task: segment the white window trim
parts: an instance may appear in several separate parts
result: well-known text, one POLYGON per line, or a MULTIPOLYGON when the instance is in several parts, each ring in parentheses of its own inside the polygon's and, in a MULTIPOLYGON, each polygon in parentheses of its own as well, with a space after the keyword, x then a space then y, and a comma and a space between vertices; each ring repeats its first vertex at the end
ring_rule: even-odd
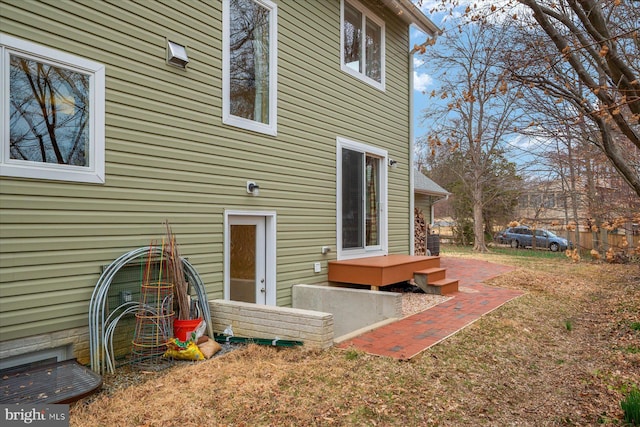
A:
POLYGON ((337 238, 336 242, 337 254, 337 260, 350 259, 384 255, 388 255, 388 211, 387 207, 388 199, 388 169, 386 166, 388 163, 388 152, 385 150, 341 137, 337 137, 336 162, 336 224, 337 238), (353 249, 342 249, 342 148, 350 149, 381 158, 380 169, 380 220, 379 225, 380 241, 379 245, 353 249))
POLYGON ((270 11, 269 36, 270 34, 269 71, 269 123, 266 124, 240 117, 231 115, 230 110, 230 27, 229 23, 230 17, 230 0, 223 0, 223 16, 222 71, 223 75, 222 84, 222 96, 223 100, 222 111, 222 120, 224 124, 274 136, 277 136, 277 58, 278 54, 277 43, 277 5, 269 0, 252 0, 256 3, 270 11))
MULTIPOLYGON (((355 0, 341 0, 340 19, 340 60, 341 70, 374 87, 385 92, 386 58, 386 35, 385 22, 363 5, 355 0), (347 66, 344 61, 344 7, 345 1, 354 8, 358 10, 362 13, 363 19, 362 27, 364 30, 367 17, 381 27, 381 81, 379 82, 367 76, 366 72, 360 73, 347 66)), ((365 44, 364 40, 361 43, 361 53, 365 68, 366 66, 365 44)), ((366 38, 366 30, 362 35, 366 38)))
POLYGON ((93 183, 103 184, 105 180, 105 66, 99 63, 67 53, 0 33, 0 121, 3 131, 0 137, 0 176, 93 183), (9 57, 13 53, 40 62, 77 71, 90 76, 90 116, 89 120, 90 140, 89 167, 85 167, 24 161, 10 159, 9 142, 10 138, 9 119, 10 106, 9 91, 10 86, 9 75, 9 57))

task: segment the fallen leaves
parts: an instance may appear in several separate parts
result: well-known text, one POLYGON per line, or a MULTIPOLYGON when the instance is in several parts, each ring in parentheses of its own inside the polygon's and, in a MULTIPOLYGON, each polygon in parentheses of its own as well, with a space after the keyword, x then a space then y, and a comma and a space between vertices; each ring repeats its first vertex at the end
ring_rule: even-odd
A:
MULTIPOLYGON (((626 386, 640 385, 640 355, 632 350, 640 347, 640 331, 633 329, 640 305, 640 266, 635 264, 573 263, 566 258, 517 261, 518 270, 493 278, 491 285, 526 290, 526 295, 503 306, 409 362, 400 362, 359 352, 334 349, 318 352, 299 348, 285 349, 251 345, 205 362, 184 362, 167 372, 145 377, 120 390, 110 389, 107 378, 103 392, 71 407, 71 425, 186 425, 429 425, 452 426, 501 425, 540 425, 540 419, 555 425, 595 425, 599 419, 620 420, 622 415, 619 404, 626 386), (566 318, 572 320, 571 331, 565 327, 566 318)), ((482 259, 503 263, 516 263, 516 258, 482 254, 482 259)))

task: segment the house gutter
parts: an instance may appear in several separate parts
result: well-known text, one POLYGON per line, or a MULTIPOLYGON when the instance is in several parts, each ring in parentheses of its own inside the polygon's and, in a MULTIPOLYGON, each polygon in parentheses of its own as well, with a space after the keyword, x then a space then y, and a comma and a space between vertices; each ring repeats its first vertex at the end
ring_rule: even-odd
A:
POLYGON ((397 15, 406 22, 416 25, 418 28, 431 36, 434 36, 442 34, 442 30, 426 16, 424 14, 411 0, 382 0, 383 3, 397 15))
POLYGON ((444 201, 448 200, 451 193, 449 193, 445 195, 434 201, 433 204, 435 204, 444 201))

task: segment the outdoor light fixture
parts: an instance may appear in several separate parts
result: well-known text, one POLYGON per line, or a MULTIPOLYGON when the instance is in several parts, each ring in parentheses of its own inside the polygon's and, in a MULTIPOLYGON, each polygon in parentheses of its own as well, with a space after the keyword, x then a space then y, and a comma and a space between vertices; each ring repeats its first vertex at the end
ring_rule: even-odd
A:
POLYGON ((185 69, 189 61, 187 53, 185 46, 178 44, 167 39, 167 64, 180 68, 185 69))
POLYGON ((249 193, 256 197, 259 195, 259 187, 256 183, 251 181, 247 181, 246 187, 247 193, 249 193))
POLYGON ((388 164, 390 168, 395 169, 397 166, 397 161, 392 159, 389 159, 388 164))

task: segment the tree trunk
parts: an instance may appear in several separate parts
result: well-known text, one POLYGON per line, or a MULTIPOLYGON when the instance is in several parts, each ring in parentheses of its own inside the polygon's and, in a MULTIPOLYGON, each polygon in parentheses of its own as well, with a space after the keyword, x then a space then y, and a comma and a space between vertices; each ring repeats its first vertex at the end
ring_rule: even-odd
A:
POLYGON ((474 251, 481 252, 488 252, 488 248, 486 247, 484 233, 483 207, 482 200, 482 190, 477 184, 473 191, 473 208, 474 226, 473 224, 474 232, 474 251))
POLYGON ((587 180, 587 184, 588 194, 587 198, 589 215, 594 220, 589 222, 591 227, 592 239, 592 248, 600 252, 601 246, 597 230, 602 224, 601 208, 600 203, 599 196, 596 189, 595 176, 594 177, 595 172, 592 163, 592 159, 587 159, 585 166, 585 173, 587 180))
MULTIPOLYGON (((569 192, 571 200, 572 219, 576 225, 574 239, 575 247, 578 247, 580 235, 579 228, 577 187, 576 180, 575 160, 573 156, 572 139, 570 136, 567 142, 568 163, 570 180, 570 188, 569 192)), ((572 135, 568 131, 566 135, 572 135)), ((568 240, 569 236, 567 236, 568 240)))

